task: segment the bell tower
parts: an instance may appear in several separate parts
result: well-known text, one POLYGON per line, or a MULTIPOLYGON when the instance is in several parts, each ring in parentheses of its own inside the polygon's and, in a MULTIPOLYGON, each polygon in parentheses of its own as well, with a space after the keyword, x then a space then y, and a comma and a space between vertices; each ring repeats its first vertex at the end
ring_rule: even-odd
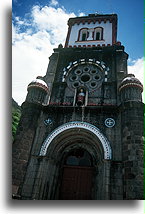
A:
POLYGON ((134 75, 128 75, 127 70, 127 64, 128 54, 125 52, 124 47, 117 39, 117 14, 89 14, 88 16, 72 18, 68 20, 68 31, 66 41, 64 47, 60 44, 51 55, 46 74, 44 77, 38 78, 28 85, 28 94, 25 101, 22 106, 23 110, 17 134, 13 148, 13 175, 14 195, 20 199, 55 200, 61 199, 84 200, 99 200, 143 199, 143 105, 141 95, 143 87, 139 80, 136 79, 134 75), (28 151, 24 154, 24 150, 28 151))
POLYGON ((65 46, 66 47, 83 47, 110 46, 116 44, 117 34, 117 14, 107 15, 89 14, 89 15, 85 17, 71 18, 69 19, 68 24, 69 27, 66 41, 65 46))

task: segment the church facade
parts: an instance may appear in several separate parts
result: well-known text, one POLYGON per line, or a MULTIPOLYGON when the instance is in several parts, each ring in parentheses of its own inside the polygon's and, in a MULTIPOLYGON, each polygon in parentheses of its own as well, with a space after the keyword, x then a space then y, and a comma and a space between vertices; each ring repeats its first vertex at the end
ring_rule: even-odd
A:
POLYGON ((72 18, 68 20, 68 31, 65 46, 59 45, 54 51, 50 58, 47 71, 44 77, 40 76, 29 84, 27 89, 28 93, 25 101, 22 105, 22 114, 17 133, 13 146, 13 198, 24 200, 116 200, 143 199, 143 107, 142 96, 143 86, 135 76, 127 73, 127 62, 128 56, 120 42, 117 41, 117 14, 89 14, 88 16, 72 18))

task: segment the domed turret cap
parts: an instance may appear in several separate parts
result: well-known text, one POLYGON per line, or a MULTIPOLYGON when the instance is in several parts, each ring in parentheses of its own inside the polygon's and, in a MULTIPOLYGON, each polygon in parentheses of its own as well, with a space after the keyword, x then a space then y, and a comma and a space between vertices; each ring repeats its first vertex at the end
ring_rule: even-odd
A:
POLYGON ((141 82, 135 77, 136 76, 132 74, 128 74, 127 77, 124 78, 121 83, 119 87, 119 91, 120 91, 124 88, 129 87, 138 87, 141 91, 142 93, 143 89, 143 86, 141 82))
POLYGON ((46 83, 41 79, 38 79, 34 80, 28 85, 27 90, 30 88, 35 87, 43 89, 47 92, 48 92, 48 87, 46 83))

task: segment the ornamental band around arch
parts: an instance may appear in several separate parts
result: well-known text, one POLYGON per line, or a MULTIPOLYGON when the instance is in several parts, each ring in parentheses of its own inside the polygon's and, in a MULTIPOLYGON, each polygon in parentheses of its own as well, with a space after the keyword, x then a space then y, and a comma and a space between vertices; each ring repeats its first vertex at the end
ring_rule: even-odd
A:
POLYGON ((98 128, 91 124, 84 122, 80 122, 76 121, 74 122, 70 122, 62 125, 57 128, 51 133, 48 136, 44 142, 42 146, 40 151, 39 156, 45 156, 47 152, 48 147, 55 137, 64 131, 70 129, 75 128, 79 128, 88 130, 97 136, 97 137, 100 141, 103 147, 104 151, 104 159, 111 159, 112 155, 110 143, 109 142, 100 131, 98 128))

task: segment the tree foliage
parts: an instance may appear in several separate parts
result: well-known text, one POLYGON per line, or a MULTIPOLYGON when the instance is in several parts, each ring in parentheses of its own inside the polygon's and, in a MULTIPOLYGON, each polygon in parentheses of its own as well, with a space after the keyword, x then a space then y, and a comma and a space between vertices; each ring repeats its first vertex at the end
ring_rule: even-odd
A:
POLYGON ((21 107, 15 102, 13 98, 12 99, 12 139, 13 141, 16 134, 17 129, 19 122, 21 114, 21 107))

